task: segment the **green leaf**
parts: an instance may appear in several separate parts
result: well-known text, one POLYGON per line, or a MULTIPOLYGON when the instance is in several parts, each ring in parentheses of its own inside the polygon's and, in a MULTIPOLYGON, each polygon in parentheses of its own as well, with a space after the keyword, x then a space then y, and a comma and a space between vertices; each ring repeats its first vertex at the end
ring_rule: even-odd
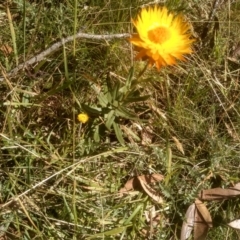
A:
POLYGON ((139 204, 128 219, 122 224, 126 225, 129 224, 134 217, 141 211, 142 211, 143 205, 144 204, 139 204))
POLYGON ((120 102, 121 102, 125 99, 128 94, 128 90, 129 91, 126 86, 124 86, 119 89, 118 99, 116 99, 120 102))
POLYGON ((105 124, 105 126, 109 129, 107 130, 111 130, 112 125, 115 118, 115 112, 116 111, 112 110, 107 114, 107 120, 105 124))
POLYGON ((132 66, 131 69, 130 69, 128 77, 124 86, 120 88, 118 92, 121 94, 118 96, 118 100, 120 100, 121 101, 131 88, 133 73, 134 73, 134 69, 132 66))
POLYGON ((131 67, 129 71, 129 74, 127 79, 126 84, 127 89, 130 89, 131 85, 134 72, 134 67, 131 67))
POLYGON ((141 93, 139 89, 130 89, 132 90, 128 92, 127 97, 139 97, 141 93))
POLYGON ((102 114, 102 108, 94 107, 84 104, 81 104, 81 106, 84 111, 90 115, 98 116, 102 114))
POLYGON ((108 103, 112 103, 112 96, 110 92, 109 92, 107 93, 106 94, 106 98, 107 96, 108 103))
POLYGON ((120 85, 119 81, 118 81, 113 89, 112 93, 111 91, 112 97, 112 101, 115 102, 113 101, 118 100, 118 98, 121 93, 120 91, 119 93, 120 85))
POLYGON ((123 106, 119 106, 118 109, 115 110, 117 116, 118 116, 122 117, 126 119, 139 120, 135 113, 133 113, 124 107, 123 106))
POLYGON ((108 103, 109 103, 108 100, 107 94, 103 95, 105 94, 101 93, 98 95, 99 104, 103 107, 107 107, 108 103))
POLYGON ((128 103, 139 102, 145 101, 151 96, 149 95, 144 95, 146 96, 132 97, 128 97, 128 98, 124 100, 124 104, 128 103))
POLYGON ((113 101, 112 106, 116 108, 120 107, 119 106, 119 102, 117 101, 113 101))
POLYGON ((99 125, 97 125, 95 131, 94 132, 94 136, 93 137, 95 142, 100 142, 99 128, 99 125))
POLYGON ((114 122, 113 121, 113 125, 116 136, 118 140, 121 145, 125 145, 125 142, 122 135, 122 132, 118 124, 114 122))
POLYGON ((133 80, 132 82, 132 86, 135 86, 139 84, 140 83, 146 83, 153 82, 153 79, 151 78, 139 78, 141 79, 133 80))

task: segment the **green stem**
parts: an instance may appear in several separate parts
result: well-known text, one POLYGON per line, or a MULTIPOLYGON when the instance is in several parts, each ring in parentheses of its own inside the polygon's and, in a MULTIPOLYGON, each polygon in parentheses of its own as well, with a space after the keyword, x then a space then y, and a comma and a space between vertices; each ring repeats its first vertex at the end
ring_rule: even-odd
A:
POLYGON ((149 64, 148 61, 147 61, 144 67, 140 73, 138 74, 137 81, 139 81, 139 80, 146 70, 149 64))
POLYGON ((145 72, 148 66, 148 62, 146 62, 146 64, 142 70, 141 70, 136 79, 136 80, 133 81, 131 85, 131 88, 132 90, 136 88, 137 84, 140 83, 140 79, 145 72))

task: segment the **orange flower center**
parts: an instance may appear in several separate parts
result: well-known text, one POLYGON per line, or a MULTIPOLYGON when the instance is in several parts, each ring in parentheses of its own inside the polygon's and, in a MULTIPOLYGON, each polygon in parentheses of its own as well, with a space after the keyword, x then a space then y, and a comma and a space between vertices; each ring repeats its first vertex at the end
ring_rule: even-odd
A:
POLYGON ((169 30, 167 28, 163 27, 158 27, 153 29, 149 31, 148 32, 148 37, 152 42, 156 43, 161 44, 168 40, 171 36, 171 34, 169 30))

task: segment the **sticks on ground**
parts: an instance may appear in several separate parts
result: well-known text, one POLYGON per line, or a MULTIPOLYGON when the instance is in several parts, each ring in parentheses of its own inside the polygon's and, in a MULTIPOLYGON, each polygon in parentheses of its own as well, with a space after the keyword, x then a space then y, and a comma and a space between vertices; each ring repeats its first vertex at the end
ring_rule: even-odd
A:
MULTIPOLYGON (((15 77, 19 71, 24 69, 26 66, 34 64, 39 62, 43 60, 44 58, 57 50, 65 44, 74 40, 75 39, 84 39, 103 40, 121 39, 125 39, 131 36, 127 33, 117 34, 112 34, 102 35, 88 34, 80 32, 79 31, 76 35, 70 36, 62 39, 43 51, 37 55, 31 58, 25 62, 20 64, 16 67, 6 74, 6 77, 15 77)), ((0 81, 4 81, 4 76, 0 76, 0 81)))

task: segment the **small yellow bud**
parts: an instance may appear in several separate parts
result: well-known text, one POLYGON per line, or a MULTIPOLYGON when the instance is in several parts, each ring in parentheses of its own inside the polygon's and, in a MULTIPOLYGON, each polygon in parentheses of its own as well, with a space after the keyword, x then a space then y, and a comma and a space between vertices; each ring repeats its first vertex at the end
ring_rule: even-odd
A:
POLYGON ((89 116, 85 113, 80 113, 80 115, 79 113, 77 117, 79 121, 79 122, 84 123, 85 123, 89 120, 89 116))

